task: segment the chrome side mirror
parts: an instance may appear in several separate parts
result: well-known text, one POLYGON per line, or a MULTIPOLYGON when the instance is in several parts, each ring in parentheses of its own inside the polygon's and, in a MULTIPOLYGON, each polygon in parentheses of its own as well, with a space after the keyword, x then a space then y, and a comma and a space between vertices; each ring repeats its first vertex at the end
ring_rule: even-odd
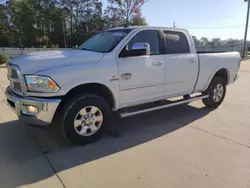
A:
POLYGON ((146 55, 150 54, 150 45, 147 43, 135 43, 132 45, 132 49, 130 50, 134 50, 138 51, 136 50, 144 52, 145 53, 141 55, 146 55))

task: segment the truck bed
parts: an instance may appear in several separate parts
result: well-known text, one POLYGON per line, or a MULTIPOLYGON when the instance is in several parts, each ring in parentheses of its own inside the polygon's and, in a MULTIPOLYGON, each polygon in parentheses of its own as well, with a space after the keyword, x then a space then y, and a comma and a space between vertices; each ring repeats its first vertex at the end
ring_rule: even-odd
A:
POLYGON ((240 62, 240 54, 237 52, 223 52, 221 53, 217 52, 211 53, 213 52, 207 53, 208 52, 203 53, 199 52, 198 54, 199 60, 199 73, 197 81, 195 88, 195 91, 199 91, 197 92, 204 91, 208 86, 208 85, 211 81, 211 80, 217 71, 223 69, 227 71, 228 75, 227 85, 233 82, 235 76, 238 71, 239 66, 240 62))

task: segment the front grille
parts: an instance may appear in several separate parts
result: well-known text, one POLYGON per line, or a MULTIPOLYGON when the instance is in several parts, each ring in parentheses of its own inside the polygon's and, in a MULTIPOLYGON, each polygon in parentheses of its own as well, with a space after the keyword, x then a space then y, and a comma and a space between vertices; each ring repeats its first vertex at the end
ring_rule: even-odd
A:
POLYGON ((20 76, 22 76, 18 69, 14 66, 10 64, 9 63, 7 70, 8 68, 8 78, 10 82, 10 87, 16 94, 21 95, 23 94, 22 89, 21 83, 20 76))

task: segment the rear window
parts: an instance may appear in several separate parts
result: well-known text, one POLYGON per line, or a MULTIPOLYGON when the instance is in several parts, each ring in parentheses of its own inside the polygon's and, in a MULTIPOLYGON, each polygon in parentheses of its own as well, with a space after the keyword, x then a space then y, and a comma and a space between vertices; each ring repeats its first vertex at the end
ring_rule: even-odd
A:
POLYGON ((180 32, 172 31, 168 31, 164 30, 164 35, 167 45, 167 54, 175 54, 190 53, 190 50, 188 42, 186 37, 184 33, 180 32))

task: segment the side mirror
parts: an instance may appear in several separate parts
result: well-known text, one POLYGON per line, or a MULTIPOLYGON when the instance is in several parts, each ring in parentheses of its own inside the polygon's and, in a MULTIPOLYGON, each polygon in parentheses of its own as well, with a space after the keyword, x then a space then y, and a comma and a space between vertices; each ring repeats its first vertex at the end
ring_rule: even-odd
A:
POLYGON ((146 55, 150 54, 150 45, 147 43, 137 43, 133 44, 133 45, 131 50, 123 50, 119 56, 120 57, 124 57, 139 56, 146 55))
POLYGON ((133 43, 132 50, 140 50, 145 52, 146 53, 142 55, 145 55, 150 54, 150 45, 147 43, 135 43, 134 45, 133 43))

